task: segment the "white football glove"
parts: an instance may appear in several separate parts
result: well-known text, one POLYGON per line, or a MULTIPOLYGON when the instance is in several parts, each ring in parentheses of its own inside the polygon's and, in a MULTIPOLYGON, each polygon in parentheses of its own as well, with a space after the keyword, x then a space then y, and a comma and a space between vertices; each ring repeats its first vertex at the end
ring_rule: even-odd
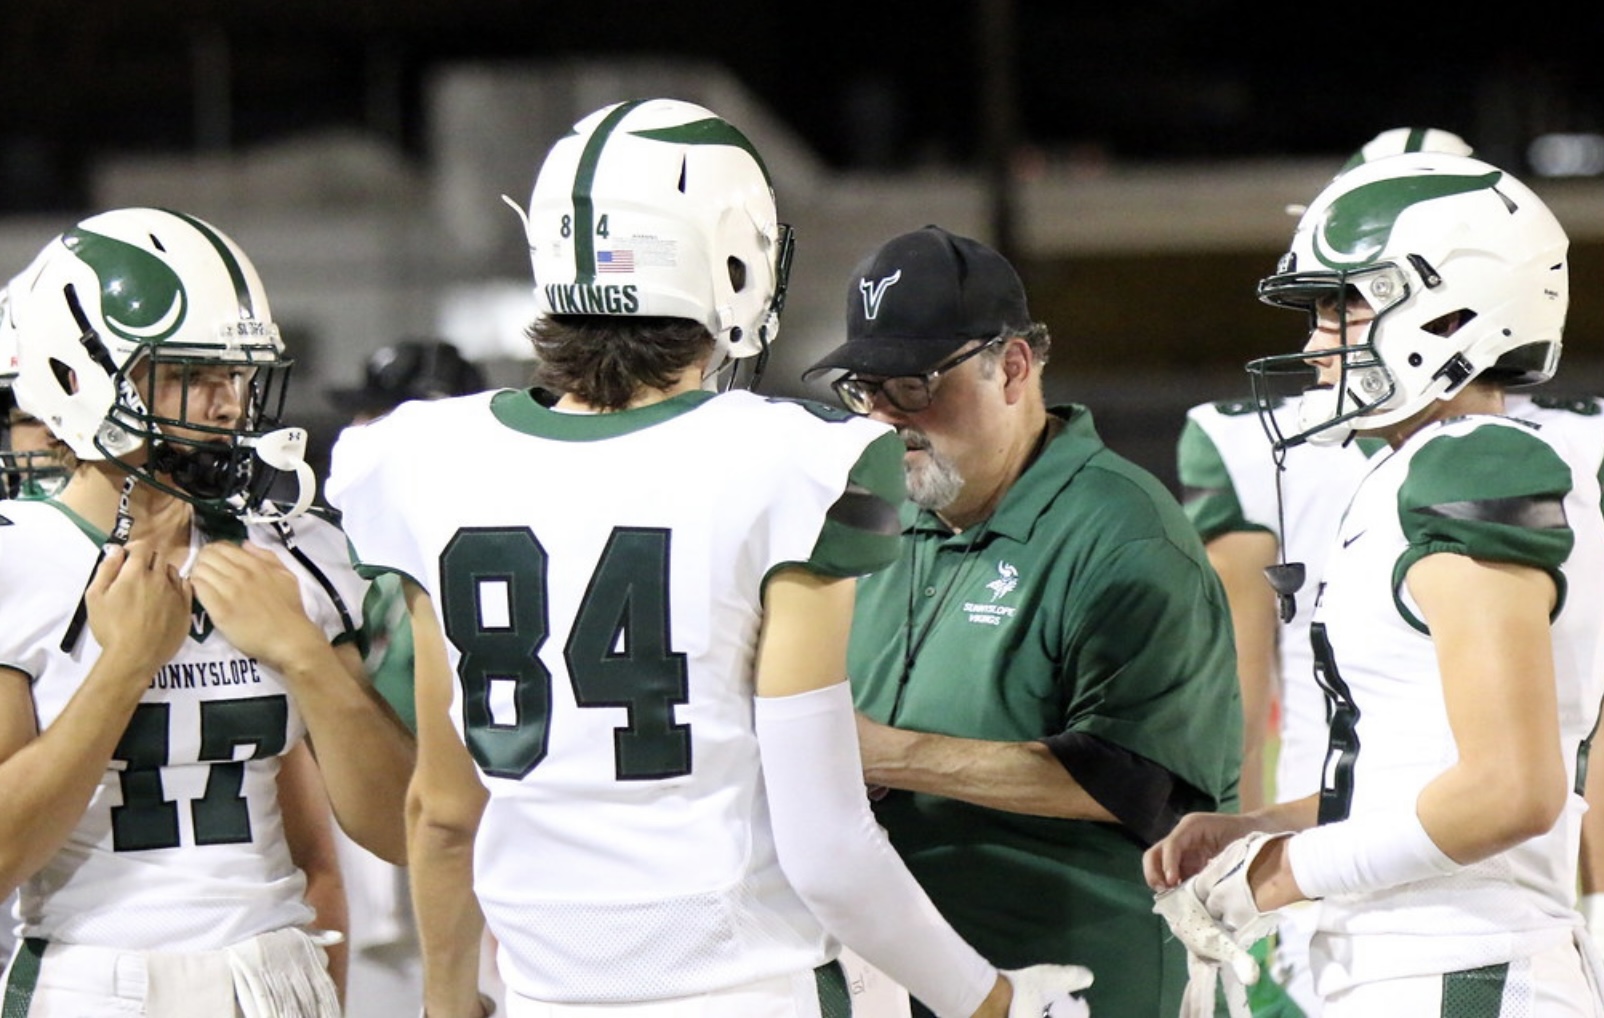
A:
POLYGON ((1089 1018, 1090 1012, 1084 1000, 1073 994, 1093 984, 1093 974, 1088 968, 1072 965, 1041 964, 1015 970, 1005 970, 1001 973, 1012 985, 1013 995, 1008 1018, 1089 1018))
POLYGON ((1223 982, 1232 1018, 1247 1018, 1246 987, 1256 983, 1260 974, 1258 962, 1246 949, 1274 929, 1276 914, 1259 912, 1246 878, 1252 861, 1267 842, 1287 835, 1257 832, 1234 841, 1192 878, 1155 897, 1154 911, 1165 918, 1172 932, 1187 947, 1189 982, 1183 999, 1182 1018, 1206 1018, 1214 1013, 1214 991, 1217 980, 1223 982))

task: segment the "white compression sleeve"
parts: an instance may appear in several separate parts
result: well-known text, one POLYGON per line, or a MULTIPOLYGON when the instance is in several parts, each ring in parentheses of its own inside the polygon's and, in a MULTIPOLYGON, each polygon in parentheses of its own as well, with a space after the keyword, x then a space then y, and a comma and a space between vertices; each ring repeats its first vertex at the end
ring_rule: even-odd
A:
POLYGON ((1286 844, 1287 860, 1299 888, 1310 898, 1370 893, 1415 881, 1451 874, 1463 867, 1441 851, 1423 827, 1413 807, 1402 810, 1371 814, 1315 827, 1293 835, 1286 844))
POLYGON ((831 933, 910 991, 941 1018, 969 1018, 996 983, 997 970, 960 937, 941 916, 900 859, 872 815, 865 794, 853 706, 848 685, 844 682, 794 696, 756 698, 755 719, 778 856, 785 874, 810 909, 831 933))

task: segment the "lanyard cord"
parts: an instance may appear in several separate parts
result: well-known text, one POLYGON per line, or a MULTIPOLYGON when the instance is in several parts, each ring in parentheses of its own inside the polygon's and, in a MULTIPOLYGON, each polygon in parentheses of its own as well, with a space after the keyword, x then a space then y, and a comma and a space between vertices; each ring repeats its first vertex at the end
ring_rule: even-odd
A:
POLYGON ((105 556, 106 548, 111 545, 126 545, 130 537, 133 520, 130 510, 130 498, 137 480, 133 474, 129 474, 122 485, 113 530, 101 548, 59 646, 62 651, 71 654, 74 650, 87 620, 87 590, 105 556))
MULTIPOLYGON (((962 551, 959 564, 955 566, 922 626, 916 626, 916 612, 921 581, 919 562, 920 544, 916 544, 910 557, 910 575, 908 587, 907 614, 903 668, 888 723, 895 723, 918 654, 933 631, 952 594, 972 566, 977 556, 981 539, 989 529, 985 522, 974 528, 962 551)), ((938 546, 930 565, 932 569, 938 564, 941 550, 938 546)))
POLYGON ((1287 530, 1285 522, 1285 500, 1283 490, 1283 478, 1287 470, 1285 462, 1287 449, 1278 447, 1273 452, 1277 515, 1279 555, 1279 563, 1266 567, 1264 572, 1277 597, 1278 617, 1283 624, 1291 622, 1296 613, 1296 593, 1304 585, 1306 578, 1306 564, 1299 562, 1286 562, 1287 530))
MULTIPOLYGON (((916 628, 916 611, 921 580, 918 558, 921 544, 915 544, 911 555, 903 668, 890 714, 886 723, 895 724, 919 652, 934 630, 953 592, 972 567, 977 557, 981 541, 989 532, 990 516, 971 528, 968 541, 964 544, 959 563, 953 570, 923 625, 916 628)), ((1053 423, 1050 418, 1042 426, 1020 470, 1020 477, 1037 461, 1054 432, 1053 423)), ((933 570, 939 562, 941 549, 938 545, 930 565, 933 570)))

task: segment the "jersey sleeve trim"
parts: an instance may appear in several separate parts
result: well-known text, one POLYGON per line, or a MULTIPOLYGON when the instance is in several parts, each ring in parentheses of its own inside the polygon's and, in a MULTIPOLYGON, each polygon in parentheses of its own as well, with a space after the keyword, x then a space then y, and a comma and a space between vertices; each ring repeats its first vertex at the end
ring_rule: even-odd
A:
POLYGON ((864 575, 889 566, 899 554, 901 527, 898 507, 903 491, 902 457, 904 445, 889 431, 869 444, 849 472, 843 492, 825 512, 823 525, 805 567, 820 574, 843 577, 864 575))
POLYGON ((1397 496, 1398 519, 1408 546, 1393 567, 1393 598, 1401 616, 1416 630, 1427 633, 1427 626, 1406 606, 1403 594, 1407 573, 1415 563, 1432 554, 1451 553, 1482 561, 1515 564, 1545 571, 1556 585, 1555 616, 1562 610, 1568 585, 1562 568, 1574 549, 1575 539, 1563 503, 1572 486, 1570 468, 1548 444, 1522 428, 1486 424, 1466 433, 1434 437, 1413 456, 1397 496))
POLYGON ((1177 468, 1182 491, 1182 507, 1204 543, 1227 533, 1246 531, 1274 532, 1267 528, 1247 520, 1224 460, 1211 436, 1195 419, 1187 418, 1177 445, 1177 468))

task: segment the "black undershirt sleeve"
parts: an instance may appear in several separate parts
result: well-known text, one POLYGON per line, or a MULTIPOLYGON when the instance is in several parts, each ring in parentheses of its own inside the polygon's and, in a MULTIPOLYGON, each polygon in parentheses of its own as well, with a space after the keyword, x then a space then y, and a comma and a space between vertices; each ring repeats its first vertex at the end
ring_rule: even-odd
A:
POLYGON ((1129 834, 1146 847, 1162 839, 1185 813, 1216 808, 1208 797, 1151 760, 1092 735, 1071 731, 1040 739, 1088 794, 1118 819, 1129 834))

